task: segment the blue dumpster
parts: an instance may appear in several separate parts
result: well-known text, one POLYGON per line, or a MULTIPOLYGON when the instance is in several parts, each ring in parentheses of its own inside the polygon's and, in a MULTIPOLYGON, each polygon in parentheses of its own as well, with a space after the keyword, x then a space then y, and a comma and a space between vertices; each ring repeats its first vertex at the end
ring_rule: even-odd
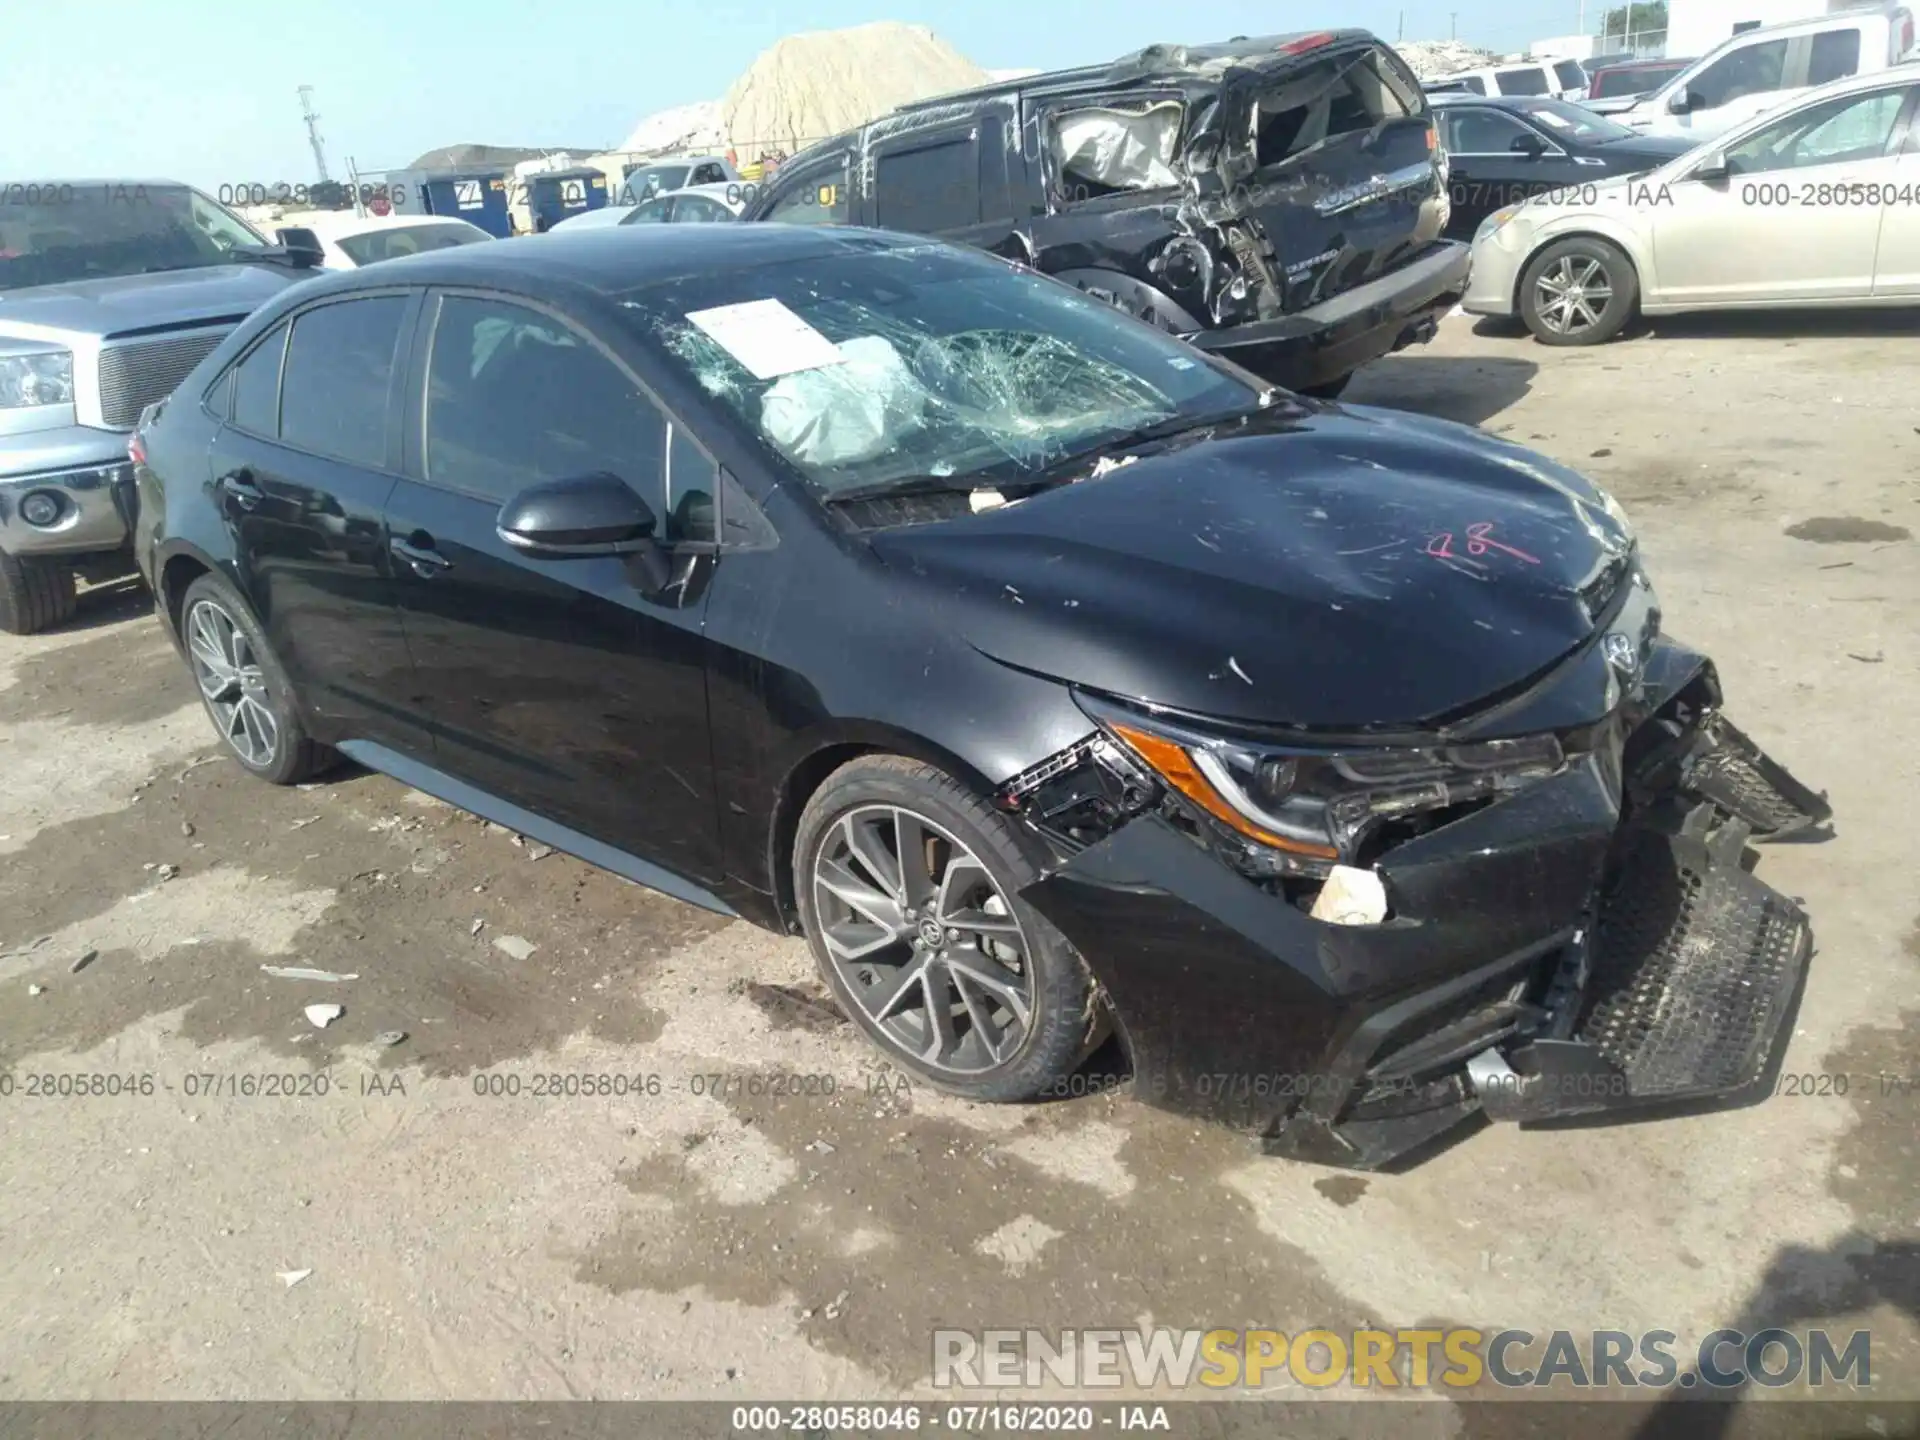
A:
POLYGON ((604 173, 590 167, 534 173, 525 176, 528 195, 528 204, 535 232, 543 232, 567 218, 603 207, 608 203, 608 183, 604 173))
POLYGON ((512 232, 509 216, 509 180, 505 171, 482 171, 439 172, 421 176, 418 187, 424 201, 423 209, 428 213, 465 219, 498 238, 507 238, 512 232))

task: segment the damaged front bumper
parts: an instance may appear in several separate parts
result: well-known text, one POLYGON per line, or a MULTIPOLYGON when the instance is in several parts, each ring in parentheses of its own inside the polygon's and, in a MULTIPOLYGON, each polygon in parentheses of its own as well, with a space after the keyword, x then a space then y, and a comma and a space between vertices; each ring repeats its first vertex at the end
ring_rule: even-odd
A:
POLYGON ((1143 810, 1053 867, 1023 893, 1085 956, 1111 1003, 1129 1050, 1136 1093, 1153 1104, 1255 1130, 1269 1153, 1365 1170, 1397 1162, 1475 1115, 1526 1122, 1740 1092, 1765 1075, 1812 950, 1802 909, 1752 876, 1741 863, 1746 843, 1825 821, 1830 807, 1761 754, 1720 715, 1718 680, 1706 659, 1662 639, 1646 672, 1661 679, 1620 705, 1591 749, 1557 776, 1392 848, 1375 866, 1392 904, 1389 919, 1374 925, 1329 925, 1231 869, 1156 809, 1143 810))

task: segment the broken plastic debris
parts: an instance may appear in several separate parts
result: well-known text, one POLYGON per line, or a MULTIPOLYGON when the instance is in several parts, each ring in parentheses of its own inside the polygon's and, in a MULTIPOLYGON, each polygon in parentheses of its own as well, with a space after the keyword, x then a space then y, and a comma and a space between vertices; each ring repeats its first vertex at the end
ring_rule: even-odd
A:
POLYGON ((357 980, 361 977, 356 973, 338 973, 310 967, 290 967, 261 965, 262 972, 276 978, 334 983, 357 980))
POLYGON ((1009 501, 999 491, 991 489, 976 489, 970 493, 970 509, 976 514, 992 509, 1004 507, 1009 501))
POLYGON ((528 858, 535 861, 546 858, 556 852, 554 847, 540 843, 536 843, 527 847, 528 858))
POLYGON ((493 942, 494 946, 514 959, 523 961, 529 958, 538 948, 536 944, 522 937, 515 935, 496 936, 493 942))
POLYGON ((70 967, 70 973, 78 973, 98 958, 99 953, 98 949, 89 949, 79 956, 70 967))
POLYGON ((304 1015, 314 1027, 324 1029, 344 1014, 344 1007, 338 1004, 310 1004, 304 1008, 304 1015))
POLYGON ((1328 923, 1346 925, 1368 925, 1382 923, 1386 917, 1387 905, 1383 882, 1375 870, 1335 864, 1310 913, 1313 918, 1328 923))
POLYGON ((46 992, 44 987, 38 984, 30 984, 28 988, 28 993, 30 997, 36 997, 46 992))
POLYGON ((404 1042, 408 1037, 406 1032, 402 1030, 389 1030, 381 1032, 375 1036, 375 1043, 382 1046, 391 1048, 404 1042))
POLYGON ((290 1289, 310 1277, 314 1270, 310 1268, 291 1271, 282 1271, 276 1272, 276 1276, 282 1281, 286 1288, 290 1289))
POLYGON ((1135 462, 1138 456, 1128 455, 1116 459, 1109 456, 1100 457, 1087 478, 1098 478, 1135 462))
POLYGON ((797 372, 838 365, 847 358, 828 338, 779 300, 768 298, 688 312, 687 320, 710 337, 758 379, 774 379, 797 372))

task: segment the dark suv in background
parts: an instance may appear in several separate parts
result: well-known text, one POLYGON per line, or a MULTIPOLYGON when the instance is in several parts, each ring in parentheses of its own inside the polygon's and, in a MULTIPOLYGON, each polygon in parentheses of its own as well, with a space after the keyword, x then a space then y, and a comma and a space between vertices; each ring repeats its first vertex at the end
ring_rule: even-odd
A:
POLYGON ((1359 365, 1425 339, 1464 292, 1467 248, 1443 239, 1449 206, 1443 153, 1419 82, 1394 51, 1365 30, 1344 30, 1189 47, 1155 46, 1106 65, 1033 76, 916 104, 817 146, 786 164, 742 216, 747 221, 856 224, 932 235, 980 246, 1052 275, 1289 388, 1320 395, 1336 394, 1359 365))

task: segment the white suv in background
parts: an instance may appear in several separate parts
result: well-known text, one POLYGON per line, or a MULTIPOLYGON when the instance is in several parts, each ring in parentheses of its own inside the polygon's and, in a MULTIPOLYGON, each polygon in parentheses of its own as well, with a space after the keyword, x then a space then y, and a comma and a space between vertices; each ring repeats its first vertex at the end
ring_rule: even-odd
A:
POLYGON ((1915 54, 1915 19, 1906 4, 1875 4, 1747 31, 1731 37, 1629 108, 1610 113, 1613 121, 1647 133, 1709 139, 1817 86, 1890 67, 1915 54))
POLYGON ((1578 61, 1566 58, 1514 62, 1460 72, 1423 83, 1422 89, 1429 93, 1463 92, 1486 96, 1540 96, 1577 102, 1585 97, 1588 83, 1586 72, 1578 61))

